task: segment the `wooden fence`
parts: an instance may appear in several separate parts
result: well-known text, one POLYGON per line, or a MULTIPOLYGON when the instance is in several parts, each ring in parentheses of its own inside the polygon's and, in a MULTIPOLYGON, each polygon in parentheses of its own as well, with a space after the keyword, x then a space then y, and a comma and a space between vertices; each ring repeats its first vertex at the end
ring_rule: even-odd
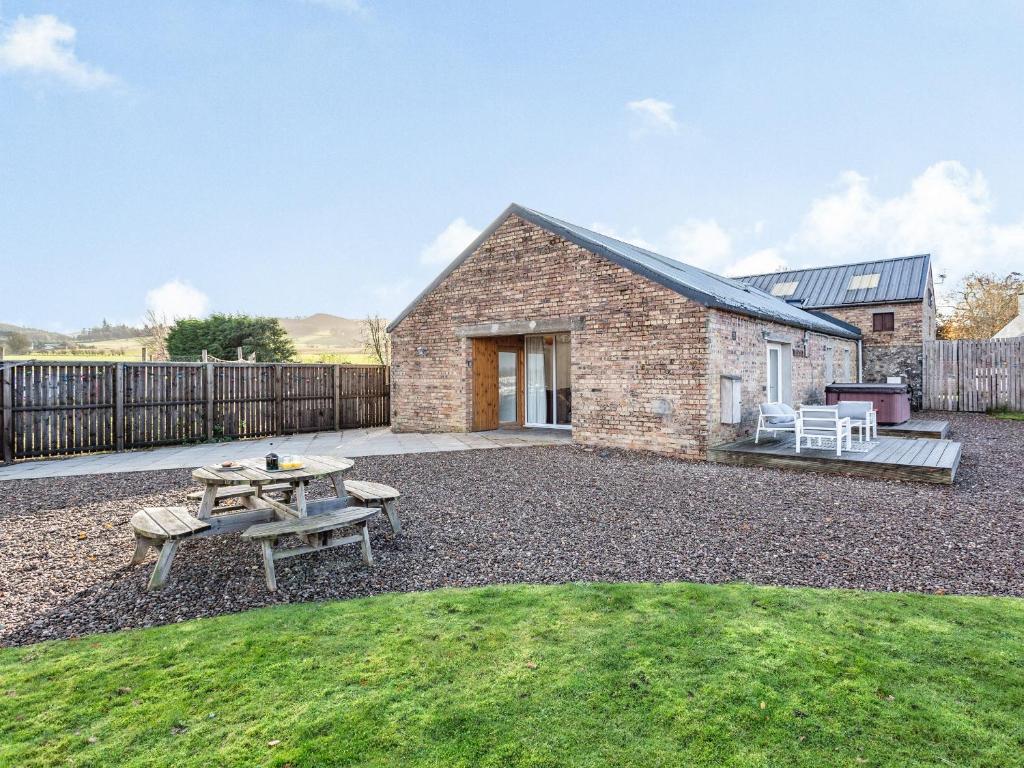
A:
POLYGON ((188 443, 219 438, 251 438, 271 435, 387 425, 390 411, 390 372, 389 367, 305 364, 208 363, 102 363, 98 362, 0 363, 0 455, 5 463, 18 459, 188 443))
POLYGON ((982 341, 925 341, 923 359, 923 407, 927 409, 982 412, 994 409, 1024 411, 1024 338, 982 341))

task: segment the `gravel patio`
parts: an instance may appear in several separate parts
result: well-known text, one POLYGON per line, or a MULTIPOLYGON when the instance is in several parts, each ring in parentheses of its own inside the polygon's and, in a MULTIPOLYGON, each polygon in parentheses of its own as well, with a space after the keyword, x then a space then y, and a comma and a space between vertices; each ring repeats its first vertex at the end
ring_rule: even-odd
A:
MULTIPOLYGON (((189 541, 179 551, 168 587, 161 594, 145 592, 153 557, 143 567, 127 567, 133 539, 127 520, 141 506, 180 505, 193 485, 187 469, 0 483, 0 645, 15 645, 234 612, 274 603, 332 599, 383 592, 517 582, 678 580, 1024 596, 1024 424, 980 415, 930 414, 951 421, 953 437, 965 445, 961 471, 953 487, 884 482, 765 469, 677 461, 644 454, 556 446, 359 458, 349 478, 378 480, 401 488, 404 532, 396 537, 381 519, 371 528, 376 567, 366 570, 353 547, 283 561, 278 567, 279 592, 267 593, 257 548, 235 536, 189 541)), ((326 493, 326 486, 312 486, 312 496, 326 493)))

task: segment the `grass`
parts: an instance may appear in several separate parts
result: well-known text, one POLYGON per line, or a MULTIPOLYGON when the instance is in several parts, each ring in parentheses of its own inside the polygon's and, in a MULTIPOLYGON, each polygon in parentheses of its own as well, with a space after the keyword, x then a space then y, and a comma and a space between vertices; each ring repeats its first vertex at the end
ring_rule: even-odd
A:
POLYGON ((1024 412, 1005 410, 993 410, 988 413, 997 418, 1008 420, 1020 421, 1024 421, 1024 412))
POLYGON ((1024 605, 1020 600, 729 586, 620 584, 513 587, 391 595, 343 602, 286 606, 144 630, 0 651, 0 765, 35 766, 455 766, 1012 766, 1024 764, 1024 605))

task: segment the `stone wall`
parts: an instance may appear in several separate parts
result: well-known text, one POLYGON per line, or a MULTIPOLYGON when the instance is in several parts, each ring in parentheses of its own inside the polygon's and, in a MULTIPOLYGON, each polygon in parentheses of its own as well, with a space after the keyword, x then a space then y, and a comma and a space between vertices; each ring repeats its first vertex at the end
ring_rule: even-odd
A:
POLYGON ((922 399, 923 371, 923 339, 934 338, 935 328, 934 300, 929 307, 927 301, 905 303, 848 307, 826 308, 826 312, 861 329, 863 336, 863 351, 864 357, 863 380, 867 382, 885 381, 887 376, 903 375, 907 377, 912 408, 920 410, 922 399), (873 315, 880 312, 894 312, 894 330, 890 332, 877 332, 873 330, 873 315))

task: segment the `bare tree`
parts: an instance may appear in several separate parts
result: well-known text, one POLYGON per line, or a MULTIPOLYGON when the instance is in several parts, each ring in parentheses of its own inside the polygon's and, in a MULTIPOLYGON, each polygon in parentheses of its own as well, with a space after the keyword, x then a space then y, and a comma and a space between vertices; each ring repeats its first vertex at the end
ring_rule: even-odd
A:
POLYGON ((1024 276, 1015 271, 1002 278, 991 274, 973 273, 964 278, 956 294, 956 305, 947 317, 943 318, 938 331, 939 338, 952 339, 989 339, 1016 316, 1018 306, 1017 295, 1024 290, 1024 276))
POLYGON ((379 315, 374 314, 367 316, 363 323, 362 333, 363 337, 364 352, 377 360, 380 365, 391 365, 391 340, 387 330, 387 320, 379 315))
POLYGON ((145 333, 144 338, 150 359, 155 360, 165 360, 169 359, 166 340, 170 327, 166 318, 158 315, 151 309, 147 311, 145 326, 145 333))

